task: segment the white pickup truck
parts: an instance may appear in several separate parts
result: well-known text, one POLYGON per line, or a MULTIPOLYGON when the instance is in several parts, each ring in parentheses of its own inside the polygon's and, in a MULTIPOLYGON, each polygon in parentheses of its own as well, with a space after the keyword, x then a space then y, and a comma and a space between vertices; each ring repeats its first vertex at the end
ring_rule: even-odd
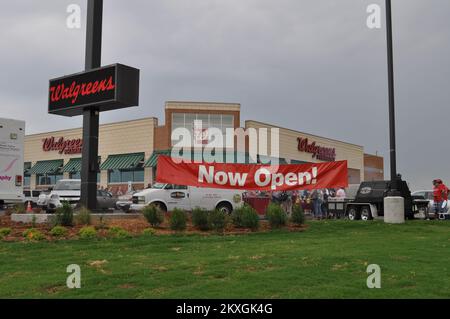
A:
POLYGON ((175 208, 191 211, 196 207, 210 210, 218 209, 229 215, 235 208, 240 207, 243 203, 242 195, 244 191, 238 190, 231 190, 208 188, 202 188, 190 186, 185 186, 170 184, 155 183, 152 188, 146 189, 133 195, 132 199, 133 203, 130 208, 131 211, 139 211, 151 204, 157 206, 165 212, 171 211, 175 208))

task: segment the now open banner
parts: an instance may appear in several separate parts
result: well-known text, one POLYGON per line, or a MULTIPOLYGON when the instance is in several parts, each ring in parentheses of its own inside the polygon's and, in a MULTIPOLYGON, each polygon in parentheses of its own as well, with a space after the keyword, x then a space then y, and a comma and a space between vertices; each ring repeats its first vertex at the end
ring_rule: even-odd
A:
POLYGON ((275 165, 256 164, 202 163, 187 162, 180 159, 174 159, 168 156, 159 156, 157 165, 156 182, 201 187, 229 189, 256 190, 266 191, 285 190, 312 189, 348 187, 348 180, 347 161, 341 161, 311 164, 297 164, 275 165))

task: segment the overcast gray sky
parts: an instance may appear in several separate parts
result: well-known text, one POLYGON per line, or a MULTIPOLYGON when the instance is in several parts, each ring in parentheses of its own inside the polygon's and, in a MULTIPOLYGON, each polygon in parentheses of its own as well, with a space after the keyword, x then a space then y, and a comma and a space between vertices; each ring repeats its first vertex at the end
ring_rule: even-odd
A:
MULTIPOLYGON (((242 104, 242 118, 263 121, 306 132, 362 145, 368 153, 378 152, 385 157, 386 178, 389 174, 388 119, 384 1, 378 0, 104 0, 102 65, 121 62, 141 69, 140 107, 102 113, 102 123, 156 115, 162 122, 164 101, 171 100, 237 102, 242 104), (373 30, 366 27, 367 6, 373 3, 382 5, 383 29, 373 30)), ((450 97, 450 0, 393 0, 393 15, 396 93, 398 169, 414 189, 429 188, 432 178, 441 177, 450 185, 448 128, 450 97)), ((19 0, 3 2, 0 14, 1 65, 0 84, 1 117, 24 119, 27 123, 27 134, 81 126, 81 117, 68 118, 47 114, 48 82, 50 78, 81 71, 84 67, 85 21, 86 0, 19 0), (71 2, 82 7, 82 29, 66 28, 66 8, 71 2)))

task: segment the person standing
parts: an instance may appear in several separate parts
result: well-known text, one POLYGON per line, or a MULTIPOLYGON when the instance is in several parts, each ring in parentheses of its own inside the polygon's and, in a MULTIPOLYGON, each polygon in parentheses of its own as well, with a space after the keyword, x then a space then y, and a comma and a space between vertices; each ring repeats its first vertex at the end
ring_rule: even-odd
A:
POLYGON ((442 180, 438 179, 434 179, 436 180, 433 180, 433 192, 434 208, 435 218, 439 218, 439 214, 445 213, 446 203, 448 196, 448 188, 443 184, 442 180))
POLYGON ((326 220, 328 217, 328 198, 330 197, 330 193, 328 189, 323 189, 323 199, 321 207, 323 215, 325 216, 323 216, 326 220))
POLYGON ((293 192, 291 191, 284 191, 283 194, 282 199, 281 206, 284 212, 289 216, 292 214, 293 202, 293 192))
POLYGON ((322 216, 322 208, 323 194, 321 190, 320 189, 316 189, 311 193, 311 197, 313 204, 313 214, 316 219, 320 219, 322 216))

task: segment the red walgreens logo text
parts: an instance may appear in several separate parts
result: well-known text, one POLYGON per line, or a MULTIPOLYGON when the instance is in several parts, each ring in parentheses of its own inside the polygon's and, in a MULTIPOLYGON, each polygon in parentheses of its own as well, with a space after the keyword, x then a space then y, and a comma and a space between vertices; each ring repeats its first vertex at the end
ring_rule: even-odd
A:
POLYGON ((71 98, 71 103, 74 104, 78 98, 79 95, 83 96, 90 95, 106 91, 114 90, 115 86, 112 76, 101 81, 89 82, 78 83, 75 81, 73 81, 70 86, 65 86, 64 83, 54 86, 50 87, 50 98, 51 102, 56 102, 60 100, 70 100, 71 98))
POLYGON ((43 151, 46 152, 53 151, 57 151, 61 154, 75 154, 82 153, 82 139, 65 140, 64 137, 60 137, 57 141, 54 137, 51 137, 43 139, 43 151))
POLYGON ((302 152, 312 153, 312 157, 319 159, 317 160, 331 161, 335 161, 336 155, 335 148, 330 148, 318 146, 317 147, 316 142, 308 143, 308 138, 298 138, 298 150, 302 152))

